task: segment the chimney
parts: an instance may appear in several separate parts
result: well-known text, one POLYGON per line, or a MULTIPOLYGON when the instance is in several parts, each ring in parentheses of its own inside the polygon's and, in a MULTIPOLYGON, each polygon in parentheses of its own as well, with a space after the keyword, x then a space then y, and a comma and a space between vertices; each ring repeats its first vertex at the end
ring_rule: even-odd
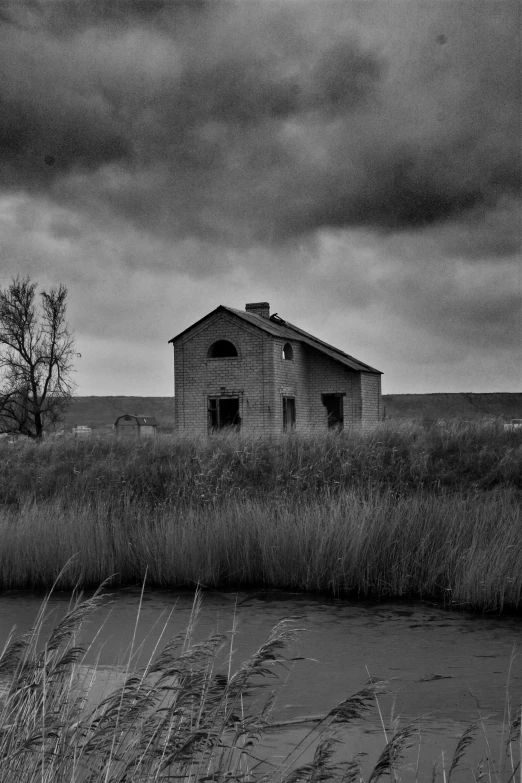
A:
POLYGON ((245 311, 262 317, 268 319, 270 316, 270 306, 268 302, 259 302, 255 303, 247 303, 245 307, 245 311))

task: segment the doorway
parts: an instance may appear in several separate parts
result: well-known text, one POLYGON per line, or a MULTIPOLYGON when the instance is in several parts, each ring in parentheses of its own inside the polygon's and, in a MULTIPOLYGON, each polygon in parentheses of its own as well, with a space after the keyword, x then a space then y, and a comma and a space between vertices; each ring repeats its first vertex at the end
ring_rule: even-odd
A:
POLYGON ((282 397, 283 409, 283 432, 287 432, 295 429, 296 420, 296 416, 295 397, 282 397))
POLYGON ((326 408, 328 429, 342 429, 344 420, 343 411, 343 395, 338 393, 339 394, 326 394, 322 395, 323 404, 326 408))

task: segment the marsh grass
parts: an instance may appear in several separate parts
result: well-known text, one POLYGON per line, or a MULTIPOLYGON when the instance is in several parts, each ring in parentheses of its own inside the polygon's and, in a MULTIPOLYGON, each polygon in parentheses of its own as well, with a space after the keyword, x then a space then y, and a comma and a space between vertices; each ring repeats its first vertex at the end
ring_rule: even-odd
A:
MULTIPOLYGON (((104 600, 101 590, 89 599, 74 598, 65 617, 46 632, 47 605, 45 601, 32 630, 10 639, 0 654, 0 783, 149 783, 153 781, 275 783, 356 783, 374 783, 386 777, 394 781, 423 779, 419 772, 421 732, 419 721, 402 726, 395 720, 388 734, 384 729, 381 750, 373 760, 350 754, 343 731, 375 709, 384 684, 370 681, 358 692, 341 701, 278 760, 263 750, 264 739, 271 729, 271 714, 277 691, 265 689, 287 665, 286 646, 296 636, 298 618, 284 618, 277 624, 263 644, 245 661, 237 666, 233 655, 235 624, 229 635, 213 634, 197 642, 195 632, 202 594, 196 593, 192 614, 185 630, 169 639, 159 637, 145 666, 136 666, 135 638, 125 662, 118 664, 119 677, 101 700, 94 703, 90 691, 96 676, 96 664, 87 667, 85 660, 95 644, 82 645, 82 627, 104 600)), ((458 741, 453 755, 446 764, 443 757, 434 764, 432 780, 449 783, 457 772, 466 771, 465 780, 487 779, 493 783, 511 783, 520 768, 520 708, 512 714, 508 704, 500 757, 495 763, 485 733, 482 739, 483 757, 473 769, 464 766, 469 747, 478 740, 479 722, 468 727, 458 741)))
POLYGON ((253 586, 299 589, 365 597, 419 597, 439 600, 450 606, 495 611, 520 609, 522 592, 522 432, 506 432, 498 422, 472 424, 381 426, 366 434, 354 432, 311 437, 251 438, 226 435, 204 439, 165 437, 129 442, 110 437, 0 446, 0 588, 26 587, 49 588, 64 562, 76 555, 75 565, 61 576, 60 588, 97 585, 107 573, 116 573, 119 584, 140 583, 147 568, 150 583, 164 587, 192 586, 198 583, 220 588, 253 586))

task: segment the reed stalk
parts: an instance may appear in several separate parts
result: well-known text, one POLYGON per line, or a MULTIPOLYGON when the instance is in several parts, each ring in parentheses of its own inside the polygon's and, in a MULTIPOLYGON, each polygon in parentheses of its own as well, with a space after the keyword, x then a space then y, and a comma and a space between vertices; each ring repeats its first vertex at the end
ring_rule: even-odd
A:
MULTIPOLYGON (((227 635, 213 634, 200 641, 195 635, 202 594, 196 592, 192 614, 184 631, 165 641, 161 634, 147 663, 138 667, 131 648, 127 660, 116 664, 115 676, 102 699, 92 699, 92 686, 98 673, 96 664, 86 664, 87 654, 96 660, 95 642, 85 643, 84 625, 107 599, 99 589, 90 599, 74 596, 65 617, 49 630, 46 601, 32 629, 18 637, 12 636, 0 654, 0 783, 142 783, 176 781, 191 783, 240 781, 246 783, 374 783, 386 777, 398 782, 419 777, 420 721, 401 726, 396 719, 382 740, 383 747, 374 760, 350 754, 348 728, 355 727, 374 710, 386 683, 367 682, 362 690, 340 701, 277 762, 263 749, 266 735, 275 731, 271 721, 275 692, 266 693, 265 680, 286 669, 288 643, 296 637, 298 618, 282 618, 265 641, 246 661, 236 665, 227 635)), ((505 726, 500 762, 493 759, 486 736, 485 757, 474 770, 465 759, 471 745, 477 742, 477 722, 466 729, 458 741, 447 772, 445 762, 433 774, 436 781, 489 779, 493 783, 511 783, 520 768, 521 721, 518 707, 505 726)))
POLYGON ((147 570, 149 584, 165 587, 192 586, 200 582, 219 588, 256 587, 288 588, 364 597, 421 597, 440 601, 449 606, 497 612, 520 609, 522 592, 522 432, 505 431, 497 421, 470 425, 384 425, 369 433, 347 432, 337 435, 278 438, 229 435, 202 439, 167 436, 131 442, 108 436, 81 441, 74 439, 33 444, 0 444, 0 588, 49 588, 66 560, 75 556, 75 566, 62 574, 60 588, 94 587, 110 572, 120 585, 141 582, 147 570))

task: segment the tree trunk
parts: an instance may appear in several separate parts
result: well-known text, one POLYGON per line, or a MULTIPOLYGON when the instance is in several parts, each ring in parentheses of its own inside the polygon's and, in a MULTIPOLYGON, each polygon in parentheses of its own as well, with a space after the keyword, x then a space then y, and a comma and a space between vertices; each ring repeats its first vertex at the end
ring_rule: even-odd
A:
POLYGON ((34 414, 35 436, 37 439, 41 439, 43 435, 43 427, 42 418, 39 411, 34 414))

